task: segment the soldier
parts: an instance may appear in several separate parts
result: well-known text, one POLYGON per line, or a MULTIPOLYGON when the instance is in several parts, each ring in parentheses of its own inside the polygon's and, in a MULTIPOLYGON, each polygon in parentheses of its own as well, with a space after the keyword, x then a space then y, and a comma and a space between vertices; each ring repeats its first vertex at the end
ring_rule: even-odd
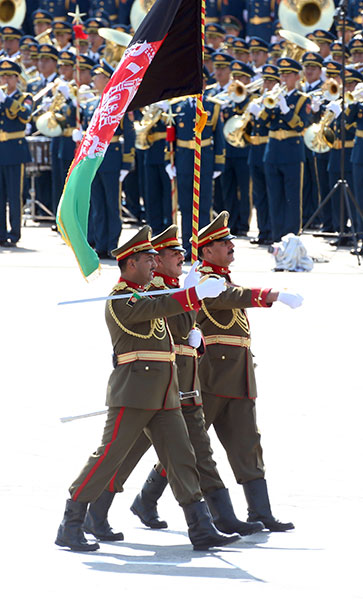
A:
MULTIPOLYGON (((250 215, 251 211, 250 194, 248 157, 249 153, 248 142, 244 141, 240 144, 238 143, 232 144, 226 138, 226 158, 224 171, 221 177, 221 182, 223 194, 223 205, 229 212, 231 216, 231 230, 234 236, 246 236, 249 229, 250 215)), ((244 114, 251 99, 251 95, 247 93, 244 97, 241 95, 228 102, 222 109, 223 120, 225 124, 232 117, 245 115, 244 114)), ((253 69, 244 63, 234 60, 230 65, 232 77, 246 85, 251 82, 254 73, 253 69)))
MULTIPOLYGON (((272 243, 271 219, 270 221, 267 187, 263 158, 268 138, 269 130, 264 120, 258 117, 263 108, 260 97, 249 103, 246 110, 253 115, 250 134, 246 136, 249 142, 249 148, 248 163, 252 184, 252 200, 256 210, 257 218, 257 223, 259 232, 257 238, 250 239, 250 243, 261 245, 268 245, 272 243)), ((279 68, 275 65, 267 64, 262 68, 263 86, 263 93, 272 90, 274 86, 280 82, 279 68)))
POLYGON ((263 65, 267 64, 268 56, 269 44, 262 39, 257 37, 254 37, 249 40, 249 45, 251 61, 255 72, 255 75, 259 76, 261 74, 263 65))
MULTIPOLYGON (((247 524, 240 521, 235 516, 228 491, 224 486, 213 459, 209 437, 204 426, 204 419, 198 374, 197 349, 202 346, 200 330, 195 327, 196 311, 192 311, 168 318, 168 325, 173 337, 178 371, 179 390, 186 393, 192 390, 199 392, 199 396, 181 399, 182 410, 191 442, 195 452, 198 472, 200 477, 200 486, 217 528, 224 533, 238 533, 245 536, 263 529, 262 523, 247 524)), ((98 539, 110 539, 105 509, 108 511, 116 492, 122 492, 125 482, 143 455, 151 446, 150 440, 142 433, 109 484, 107 491, 102 494, 95 504, 91 504, 87 513, 84 526, 87 533, 92 533, 98 539)), ((157 265, 149 290, 171 289, 176 291, 179 287, 179 278, 182 272, 184 250, 178 242, 176 225, 172 225, 163 232, 151 240, 153 247, 159 254, 154 257, 157 265)), ((143 524, 153 529, 167 528, 167 523, 159 518, 157 510, 157 501, 161 496, 168 482, 165 470, 159 462, 151 471, 141 491, 136 497, 131 507, 131 511, 140 518, 143 524)), ((196 271, 197 262, 183 283, 185 289, 199 281, 200 276, 196 271)))
POLYGON ((14 247, 19 240, 21 235, 22 199, 25 163, 30 162, 31 158, 25 138, 26 124, 30 121, 33 102, 30 94, 20 93, 17 87, 21 70, 20 66, 16 63, 4 58, 0 63, 0 84, 6 86, 5 90, 0 88, 0 246, 14 247), (8 203, 9 209, 10 232, 7 227, 6 207, 8 203))
POLYGON ((233 41, 230 48, 229 53, 237 60, 244 63, 249 63, 250 58, 249 49, 249 45, 244 39, 236 37, 233 41))
POLYGON ((319 48, 319 53, 324 60, 331 60, 331 45, 336 39, 333 33, 321 29, 317 29, 313 31, 314 41, 318 44, 319 48))
POLYGON ((214 75, 214 66, 212 57, 214 53, 215 52, 213 47, 211 46, 206 45, 204 49, 204 65, 207 69, 209 73, 208 81, 207 82, 207 86, 209 86, 215 83, 216 81, 214 75))
POLYGON ((80 80, 80 85, 91 86, 92 84, 92 70, 96 64, 94 60, 89 57, 85 54, 81 54, 79 58, 80 80))
POLYGON ((345 44, 344 47, 341 41, 335 41, 330 45, 330 49, 332 60, 336 61, 337 62, 342 63, 343 59, 343 52, 344 50, 345 58, 346 62, 348 62, 350 55, 349 49, 345 44))
MULTIPOLYGON (((65 513, 55 541, 57 545, 79 551, 93 551, 99 548, 98 543, 88 543, 83 534, 82 527, 88 504, 97 500, 105 489, 140 434, 144 431, 152 441, 159 458, 165 467, 173 493, 185 512, 189 536, 196 550, 225 545, 238 540, 239 536, 230 537, 219 534, 213 525, 206 505, 201 501, 202 495, 199 485, 194 452, 190 443, 180 406, 173 340, 169 331, 165 318, 197 309, 203 297, 219 295, 224 283, 207 281, 189 289, 153 299, 138 296, 151 279, 156 265, 153 256, 156 252, 150 243, 151 229, 145 225, 130 241, 113 251, 121 270, 121 278, 111 293, 120 295, 131 292, 133 298, 109 300, 106 305, 106 320, 114 349, 116 366, 109 379, 106 403, 109 408, 102 441, 97 451, 92 454, 80 474, 70 487, 71 498, 67 500, 65 513)), ((121 533, 117 539, 124 539, 121 533)))
MULTIPOLYGON (((107 16, 111 24, 118 22, 121 16, 124 18, 119 22, 127 24, 129 23, 129 15, 126 9, 126 12, 120 15, 119 12, 120 8, 120 4, 126 5, 125 0, 123 0, 121 3, 120 0, 103 0, 102 5, 102 10, 107 16)), ((89 0, 89 13, 91 17, 98 17, 97 11, 98 12, 100 8, 100 4, 99 0, 89 0)), ((129 2, 128 5, 128 12, 129 14, 131 6, 129 2)))
POLYGON ((281 57, 284 47, 284 42, 282 41, 278 41, 280 42, 275 42, 270 44, 268 49, 269 53, 268 51, 269 56, 268 61, 269 64, 277 65, 277 60, 281 57))
POLYGON ((205 27, 206 44, 213 47, 215 51, 219 51, 222 48, 226 34, 226 32, 222 26, 218 24, 207 24, 205 27))
POLYGON ((220 6, 220 1, 218 0, 206 0, 206 22, 207 24, 212 23, 219 23, 221 11, 220 6))
MULTIPOLYGON (((355 137, 354 144, 351 156, 352 172, 354 187, 353 191, 357 202, 362 212, 363 210, 363 132, 363 106, 362 102, 353 102, 346 108, 346 119, 348 124, 352 123, 356 123, 355 137)), ((363 222, 355 206, 351 206, 354 223, 355 231, 358 232, 358 239, 363 240, 363 222)), ((363 255, 363 245, 362 244, 358 254, 363 255)))
POLYGON ((282 58, 278 60, 281 82, 286 85, 287 92, 278 94, 275 108, 267 108, 259 115, 269 127, 269 140, 266 146, 264 158, 272 232, 274 241, 280 241, 281 237, 289 233, 298 234, 301 227, 302 213, 302 192, 305 155, 302 134, 310 119, 311 108, 309 98, 296 89, 302 67, 298 62, 290 58, 282 58))
MULTIPOLYGON (((353 20, 349 18, 345 18, 345 25, 344 23, 345 31, 345 35, 344 44, 348 44, 357 30, 358 29, 357 24, 353 20)), ((338 18, 336 21, 335 26, 339 40, 344 41, 342 40, 343 30, 343 18, 338 18)))
MULTIPOLYGON (((195 127, 196 99, 191 97, 176 104, 173 111, 174 113, 176 141, 175 156, 175 170, 172 169, 169 160, 169 154, 166 152, 166 169, 170 177, 177 176, 178 200, 182 218, 182 232, 183 246, 186 250, 185 260, 189 261, 191 256, 190 239, 192 232, 193 180, 194 169, 195 127)), ((212 202, 212 180, 219 177, 223 170, 225 159, 225 153, 222 123, 220 117, 220 105, 208 100, 209 90, 203 95, 203 105, 208 117, 207 121, 202 133, 201 152, 199 223, 205 223, 209 221, 212 202)), ((204 87, 208 77, 207 73, 204 69, 204 87)))
POLYGON ((354 38, 348 43, 348 48, 350 52, 352 65, 357 69, 360 70, 363 68, 363 39, 359 38, 354 38))
POLYGON ((85 21, 84 28, 88 36, 89 45, 88 56, 98 63, 101 55, 100 49, 104 44, 104 38, 98 35, 98 30, 102 27, 107 27, 107 24, 104 19, 94 18, 90 18, 85 21))
POLYGON ((50 33, 46 33, 48 29, 51 29, 52 17, 51 13, 49 11, 38 8, 37 10, 33 11, 32 16, 31 14, 33 25, 34 31, 37 41, 41 44, 46 43, 50 43, 51 41, 49 34, 50 33))
POLYGON ((3 47, 4 51, 2 57, 10 59, 12 61, 18 62, 21 60, 20 45, 20 40, 22 36, 21 30, 11 26, 4 26, 1 30, 1 35, 3 43, 3 47))
POLYGON ((232 35, 238 37, 243 34, 243 27, 242 20, 243 20, 241 3, 240 0, 234 0, 237 5, 237 15, 232 14, 229 10, 232 2, 227 0, 222 7, 222 15, 220 21, 220 23, 225 30, 228 35, 232 35))
POLYGON ((269 531, 284 531, 295 528, 292 523, 280 523, 272 514, 268 495, 260 436, 256 421, 256 387, 249 324, 245 308, 270 307, 276 300, 285 303, 293 308, 299 307, 303 299, 298 295, 274 291, 270 289, 240 287, 232 282, 229 267, 234 259, 234 246, 228 225, 228 212, 224 211, 206 227, 198 232, 198 245, 200 257, 203 261, 199 270, 204 277, 224 279, 228 288, 214 301, 211 299, 203 301, 197 319, 206 343, 206 350, 201 358, 199 372, 207 430, 212 424, 221 443, 225 449, 237 483, 243 486, 248 506, 248 521, 260 520, 269 531))
POLYGON ((53 21, 51 27, 52 25, 52 33, 55 39, 55 45, 59 52, 66 51, 70 51, 75 53, 75 49, 72 45, 73 35, 73 29, 71 24, 67 22, 57 21, 53 21))
POLYGON ((65 21, 69 19, 68 12, 74 12, 77 5, 79 5, 80 11, 82 13, 87 12, 88 4, 88 0, 67 0, 66 2, 63 0, 39 0, 38 4, 40 9, 49 11, 53 20, 61 21, 65 21))
POLYGON ((261 0, 259 3, 254 0, 247 0, 246 5, 247 14, 246 17, 246 35, 250 38, 257 36, 266 41, 264 42, 270 43, 273 32, 273 24, 277 15, 277 2, 274 0, 261 0))

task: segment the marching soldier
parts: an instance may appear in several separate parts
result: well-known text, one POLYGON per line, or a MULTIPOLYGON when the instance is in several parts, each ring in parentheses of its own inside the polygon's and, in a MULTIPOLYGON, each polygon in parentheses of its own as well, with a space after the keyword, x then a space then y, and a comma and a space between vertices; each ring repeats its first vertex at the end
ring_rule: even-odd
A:
MULTIPOLYGON (((246 236, 249 229, 250 215, 251 211, 250 198, 250 187, 249 183, 250 177, 248 162, 248 158, 249 152, 248 143, 244 141, 242 145, 233 145, 226 139, 226 158, 224 171, 221 177, 221 182, 223 194, 223 205, 229 212, 231 216, 231 223, 230 225, 233 235, 242 236, 246 236)), ((236 94, 234 99, 222 107, 222 114, 224 123, 236 115, 241 116, 244 114, 251 99, 251 95, 247 93, 244 99, 242 94, 238 99, 236 94)), ((254 75, 254 70, 246 64, 235 60, 230 63, 231 72, 233 77, 246 85, 251 82, 251 79, 254 75)))
POLYGON ((7 58, 18 63, 21 59, 20 46, 20 40, 22 36, 21 30, 11 26, 4 26, 1 30, 1 35, 3 43, 3 53, 2 58, 7 58))
POLYGON ((358 70, 363 70, 363 39, 359 38, 354 38, 348 43, 348 48, 350 52, 352 65, 358 70))
MULTIPOLYGON (((168 318, 168 323, 174 342, 178 375, 179 390, 186 393, 192 391, 199 392, 199 396, 182 399, 181 406, 191 442, 195 452, 198 472, 200 477, 200 486, 217 528, 224 533, 238 533, 246 536, 263 529, 262 523, 243 523, 236 518, 228 492, 220 477, 213 459, 209 436, 205 430, 204 419, 198 374, 197 350, 201 345, 201 332, 195 325, 197 311, 191 311, 168 318)), ((92 533, 98 539, 110 539, 110 532, 105 513, 113 499, 116 492, 122 492, 125 482, 143 455, 152 446, 150 441, 143 432, 133 446, 126 459, 113 477, 106 492, 102 494, 95 504, 91 504, 85 520, 85 532, 92 533)), ((179 286, 179 277, 182 271, 184 249, 180 245, 177 236, 177 225, 172 225, 163 232, 151 240, 153 247, 159 254, 154 257, 157 265, 148 291, 164 289, 178 290, 179 286)), ((159 462, 151 471, 141 491, 136 497, 131 507, 131 511, 140 518, 143 524, 153 529, 167 528, 167 523, 159 518, 157 510, 157 501, 161 496, 168 482, 165 470, 159 462)), ((193 267, 184 282, 184 289, 199 281, 200 276, 193 267)))
MULTIPOLYGON (((176 104, 174 109, 175 117, 176 144, 175 157, 175 171, 171 170, 168 153, 166 155, 166 169, 170 177, 177 175, 178 200, 182 218, 182 232, 183 246, 186 250, 185 261, 190 260, 191 254, 190 239, 192 232, 193 181, 195 137, 194 133, 196 110, 196 99, 191 97, 176 104)), ((203 106, 208 115, 207 121, 202 133, 201 152, 199 223, 205 223, 209 222, 212 203, 212 183, 223 171, 225 159, 225 153, 222 123, 220 117, 220 105, 208 100, 209 90, 203 95, 203 106)), ((205 87, 208 76, 204 68, 204 85, 205 87)))
POLYGON ((250 38, 256 36, 263 39, 268 43, 270 42, 273 31, 273 24, 277 15, 277 2, 274 0, 261 0, 259 3, 254 0, 247 0, 246 5, 247 12, 246 25, 246 35, 250 38))
MULTIPOLYGON (((249 103, 246 110, 253 116, 250 134, 246 136, 249 142, 249 150, 248 163, 252 184, 252 200, 256 210, 258 230, 259 230, 258 237, 250 239, 250 243, 261 245, 268 245, 272 243, 271 219, 269 213, 269 207, 266 178, 264 167, 263 158, 267 142, 269 130, 264 120, 258 117, 261 112, 263 107, 258 98, 249 103)), ((267 64, 262 68, 263 86, 263 92, 271 91, 276 84, 280 83, 279 69, 276 65, 267 64)))
POLYGON ((321 29, 313 30, 314 41, 318 44, 319 48, 319 53, 324 60, 331 60, 331 45, 336 39, 333 33, 321 29))
POLYGON ((50 33, 52 20, 53 20, 51 13, 48 11, 39 8, 33 12, 31 16, 33 25, 34 33, 39 44, 47 43, 51 43, 50 33))
POLYGON ((219 51, 222 48, 226 34, 225 29, 221 25, 217 24, 207 24, 205 27, 206 44, 213 47, 215 51, 219 51))
MULTIPOLYGON (((352 174, 354 186, 354 196, 362 212, 363 212, 363 135, 363 106, 362 102, 354 102, 349 105, 346 110, 346 117, 348 124, 352 123, 356 123, 355 137, 354 144, 351 156, 352 168, 352 174)), ((355 206, 351 206, 354 222, 355 231, 358 233, 358 238, 362 240, 363 238, 363 221, 357 211, 355 206)), ((358 252, 362 255, 363 253, 363 244, 358 252)))
POLYGON ((284 531, 295 528, 292 523, 281 523, 272 514, 266 482, 260 435, 256 421, 256 385, 251 347, 250 331, 246 308, 260 308, 269 307, 277 300, 295 308, 301 305, 302 299, 299 295, 279 293, 270 289, 240 287, 232 281, 229 268, 234 259, 234 249, 233 238, 228 227, 228 212, 224 211, 207 226, 200 230, 198 236, 199 255, 203 262, 199 270, 204 277, 223 279, 228 287, 216 300, 210 299, 203 301, 197 319, 205 340, 206 350, 200 359, 199 372, 206 425, 207 429, 212 425, 227 454, 228 460, 238 484, 243 486, 248 506, 248 521, 260 520, 269 531, 284 531))
POLYGON ((30 94, 19 92, 17 87, 21 70, 20 66, 13 61, 4 58, 0 63, 0 83, 5 86, 5 90, 0 88, 0 246, 14 247, 19 240, 21 235, 22 199, 25 163, 30 162, 31 158, 25 138, 26 125, 30 121, 33 102, 30 94), (9 207, 10 230, 8 230, 6 212, 7 203, 9 207))
POLYGON ((343 59, 343 53, 344 51, 346 63, 347 62, 348 62, 350 55, 349 48, 345 45, 343 45, 341 41, 335 41, 330 45, 330 49, 332 60, 336 61, 337 62, 342 63, 343 59))
POLYGON ((275 42, 270 44, 268 48, 268 52, 269 56, 268 61, 269 64, 277 65, 277 60, 281 57, 283 50, 284 46, 284 42, 280 41, 279 42, 275 42))
POLYGON ((269 138, 265 151, 264 158, 272 231, 274 241, 280 241, 281 237, 289 233, 298 234, 301 227, 302 213, 302 196, 304 165, 305 155, 302 134, 310 119, 311 108, 309 98, 296 89, 302 67, 298 62, 290 58, 282 58, 278 60, 281 82, 286 85, 287 91, 286 95, 280 93, 276 99, 276 106, 272 108, 267 108, 259 115, 269 127, 269 138))
POLYGON ((88 56, 97 63, 101 56, 101 47, 104 45, 105 39, 98 35, 98 30, 102 27, 107 27, 107 24, 104 19, 96 18, 90 18, 85 21, 84 25, 84 29, 88 36, 89 45, 88 56))
MULTIPOLYGON (((189 536, 195 550, 225 545, 238 540, 239 536, 225 536, 218 533, 212 523, 210 514, 202 498, 194 451, 190 442, 180 406, 173 340, 166 322, 166 318, 198 309, 201 298, 218 295, 222 289, 221 282, 207 282, 188 289, 152 299, 138 296, 151 279, 156 265, 153 255, 157 253, 151 245, 151 229, 146 225, 125 244, 112 252, 122 269, 120 281, 113 289, 112 294, 120 295, 131 292, 133 298, 109 300, 106 306, 106 320, 110 333, 115 356, 115 368, 109 379, 106 403, 109 408, 101 445, 89 458, 84 468, 69 488, 71 497, 66 503, 66 510, 55 541, 57 545, 77 551, 93 551, 99 548, 98 543, 88 543, 83 534, 82 527, 89 502, 96 504, 135 442, 143 431, 151 439, 160 460, 164 466, 174 495, 184 511, 188 527, 189 536)), ((121 534, 112 539, 124 539, 121 534)))
POLYGON ((75 49, 72 45, 73 35, 73 29, 71 23, 59 21, 53 21, 51 26, 52 28, 52 33, 55 39, 55 45, 58 51, 58 52, 67 51, 72 51, 75 55, 75 49))
POLYGON ((268 56, 269 44, 262 39, 257 37, 254 37, 249 40, 249 46, 251 62, 255 72, 255 76, 260 76, 262 71, 262 67, 266 64, 268 60, 268 56))
POLYGON ((233 41, 230 48, 229 53, 237 60, 244 63, 249 63, 250 58, 249 49, 249 45, 244 39, 236 37, 233 41))

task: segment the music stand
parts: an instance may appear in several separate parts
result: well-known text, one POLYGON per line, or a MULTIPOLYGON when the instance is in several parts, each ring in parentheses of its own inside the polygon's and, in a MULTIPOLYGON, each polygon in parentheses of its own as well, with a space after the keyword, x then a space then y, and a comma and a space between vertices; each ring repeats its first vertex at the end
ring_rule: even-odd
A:
POLYGON ((342 145, 340 167, 340 177, 326 197, 322 201, 317 209, 309 219, 302 229, 300 234, 304 233, 311 223, 337 190, 340 189, 340 228, 338 237, 336 243, 337 246, 341 245, 341 242, 344 237, 352 237, 354 241, 354 252, 357 257, 359 266, 361 264, 358 250, 357 233, 355 230, 350 202, 352 202, 363 221, 363 214, 353 194, 345 177, 345 64, 346 64, 344 47, 345 45, 345 30, 347 14, 347 8, 348 0, 341 0, 335 14, 335 19, 339 18, 342 23, 342 42, 343 46, 342 63, 342 111, 340 115, 341 139, 342 145), (344 233, 344 207, 345 207, 351 223, 351 234, 344 233))

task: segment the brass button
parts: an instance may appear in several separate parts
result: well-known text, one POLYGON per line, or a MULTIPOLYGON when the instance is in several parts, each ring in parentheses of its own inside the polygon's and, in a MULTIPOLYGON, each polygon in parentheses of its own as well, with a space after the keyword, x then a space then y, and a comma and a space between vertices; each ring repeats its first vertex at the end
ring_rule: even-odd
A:
POLYGON ((149 370, 149 366, 147 366, 149 365, 145 366, 145 370, 148 371, 149 370))
POLYGON ((224 360, 226 358, 225 355, 222 355, 221 359, 224 360))

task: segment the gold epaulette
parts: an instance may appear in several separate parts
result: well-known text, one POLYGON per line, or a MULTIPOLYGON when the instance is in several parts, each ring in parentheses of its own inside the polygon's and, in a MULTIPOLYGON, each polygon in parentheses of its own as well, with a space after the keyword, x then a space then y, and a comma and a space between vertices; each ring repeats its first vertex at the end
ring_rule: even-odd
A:
POLYGON ((41 81, 41 80, 40 76, 36 76, 34 77, 29 79, 27 83, 30 84, 41 81))
POLYGON ((167 289, 167 287, 163 278, 159 276, 155 276, 151 281, 149 286, 147 287, 154 287, 158 288, 167 289))

